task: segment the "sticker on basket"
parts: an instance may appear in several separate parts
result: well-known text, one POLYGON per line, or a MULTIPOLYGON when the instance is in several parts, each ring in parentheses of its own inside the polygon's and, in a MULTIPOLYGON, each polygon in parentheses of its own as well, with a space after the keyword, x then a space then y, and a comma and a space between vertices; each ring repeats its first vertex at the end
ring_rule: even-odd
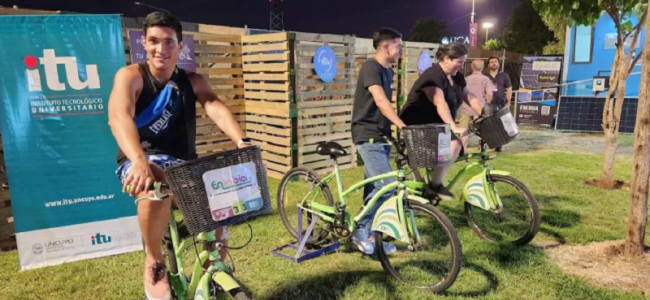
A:
POLYGON ((203 179, 208 197, 210 210, 214 221, 220 221, 252 211, 261 209, 263 205, 263 201, 257 181, 256 172, 256 167, 253 162, 249 162, 209 171, 203 174, 203 179))
POLYGON ((508 113, 507 114, 502 116, 501 118, 504 128, 510 137, 512 137, 518 134, 519 132, 518 127, 512 115, 513 114, 508 113))
POLYGON ((438 138, 438 152, 437 150, 438 157, 438 161, 441 162, 448 162, 451 158, 451 151, 450 147, 451 139, 451 132, 448 132, 444 133, 439 133, 438 138))

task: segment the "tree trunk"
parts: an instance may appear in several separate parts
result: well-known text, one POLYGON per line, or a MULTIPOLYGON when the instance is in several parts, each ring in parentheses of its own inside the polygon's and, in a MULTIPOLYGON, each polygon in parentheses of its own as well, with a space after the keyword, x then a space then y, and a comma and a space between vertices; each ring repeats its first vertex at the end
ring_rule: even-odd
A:
MULTIPOLYGON (((646 227, 648 216, 648 190, 650 170, 650 92, 648 82, 650 78, 650 31, 646 29, 645 44, 643 49, 642 65, 640 87, 635 128, 635 138, 633 164, 631 178, 631 195, 629 216, 626 228, 625 255, 630 256, 641 255, 644 251, 644 243, 646 227)), ((650 18, 645 19, 646 27, 650 29, 650 18)))
POLYGON ((604 155, 604 160, 599 185, 604 188, 611 189, 614 185, 614 170, 615 156, 618 144, 619 124, 625 92, 625 85, 627 76, 621 70, 627 70, 624 64, 625 60, 624 49, 617 49, 610 76, 610 87, 605 100, 602 125, 605 136, 606 145, 604 155))
POLYGON ((602 188, 611 189, 614 185, 614 171, 615 155, 617 150, 618 136, 618 132, 613 128, 607 128, 605 131, 605 137, 606 145, 604 155, 604 161, 599 184, 602 188))

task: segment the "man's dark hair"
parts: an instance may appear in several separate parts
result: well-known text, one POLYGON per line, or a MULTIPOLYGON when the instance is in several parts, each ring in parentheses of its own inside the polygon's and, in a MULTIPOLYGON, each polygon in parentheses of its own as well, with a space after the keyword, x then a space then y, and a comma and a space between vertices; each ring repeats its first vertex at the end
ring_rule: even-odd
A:
POLYGON ((182 40, 182 27, 180 21, 174 16, 167 12, 158 11, 148 14, 143 23, 145 36, 148 28, 155 27, 167 27, 172 29, 175 31, 178 41, 181 42, 182 40))
POLYGON ((489 57, 488 62, 489 63, 492 59, 496 59, 499 64, 500 62, 500 61, 499 57, 491 56, 493 57, 489 57))
POLYGON ((393 29, 389 28, 382 28, 373 33, 373 45, 374 49, 377 49, 380 44, 386 41, 390 41, 395 39, 402 38, 402 34, 393 29))

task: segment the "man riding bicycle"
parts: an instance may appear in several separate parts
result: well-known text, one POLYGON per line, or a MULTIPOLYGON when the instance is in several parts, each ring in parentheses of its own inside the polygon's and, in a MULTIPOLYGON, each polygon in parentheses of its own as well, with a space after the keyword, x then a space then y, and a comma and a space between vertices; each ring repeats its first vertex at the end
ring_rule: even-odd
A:
POLYGON ((456 126, 455 122, 457 110, 465 102, 479 116, 482 109, 482 104, 478 99, 466 86, 466 82, 463 74, 459 72, 467 59, 468 49, 464 44, 458 43, 438 47, 436 55, 438 62, 421 74, 413 86, 399 117, 408 125, 430 124, 434 123, 439 124, 445 123, 450 124, 450 128, 453 133, 450 147, 452 156, 451 162, 435 169, 430 182, 435 192, 441 200, 453 200, 454 196, 443 184, 443 180, 446 173, 463 150, 463 146, 457 134, 462 137, 467 134, 467 129, 456 126))
MULTIPOLYGON (((149 191, 154 182, 166 182, 164 169, 184 161, 197 158, 195 143, 196 131, 196 102, 201 103, 210 119, 239 147, 251 146, 250 142, 228 108, 217 99, 207 78, 195 73, 186 71, 176 66, 179 54, 183 48, 181 23, 173 16, 165 12, 155 12, 148 15, 144 22, 144 39, 143 44, 148 56, 148 61, 121 68, 116 74, 108 106, 110 127, 119 147, 117 176, 123 185, 125 192, 130 185, 129 195, 145 199, 152 197, 149 191)), ((161 244, 170 213, 172 201, 168 198, 162 201, 138 201, 137 208, 138 220, 145 246, 144 290, 148 299, 171 299, 161 244)), ((217 230, 217 239, 227 240, 227 231, 223 228, 217 230)))

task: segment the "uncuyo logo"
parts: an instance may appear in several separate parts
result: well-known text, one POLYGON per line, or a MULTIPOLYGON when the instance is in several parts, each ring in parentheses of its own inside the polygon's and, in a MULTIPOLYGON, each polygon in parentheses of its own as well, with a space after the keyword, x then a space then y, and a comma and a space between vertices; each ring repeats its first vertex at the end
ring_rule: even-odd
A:
POLYGON ((100 89, 100 83, 97 66, 96 64, 92 64, 86 65, 86 80, 82 82, 79 75, 79 71, 76 57, 66 56, 56 57, 54 49, 43 49, 43 57, 38 58, 30 54, 24 58, 29 91, 42 91, 41 73, 38 67, 39 63, 43 66, 47 86, 50 90, 57 91, 62 91, 66 90, 66 85, 59 80, 58 65, 63 64, 65 68, 67 83, 72 89, 81 90, 86 88, 93 89, 100 89))
POLYGON ((214 181, 210 184, 214 190, 217 190, 221 189, 226 190, 243 185, 250 183, 252 180, 252 178, 245 175, 235 175, 231 179, 227 179, 223 181, 214 181))

